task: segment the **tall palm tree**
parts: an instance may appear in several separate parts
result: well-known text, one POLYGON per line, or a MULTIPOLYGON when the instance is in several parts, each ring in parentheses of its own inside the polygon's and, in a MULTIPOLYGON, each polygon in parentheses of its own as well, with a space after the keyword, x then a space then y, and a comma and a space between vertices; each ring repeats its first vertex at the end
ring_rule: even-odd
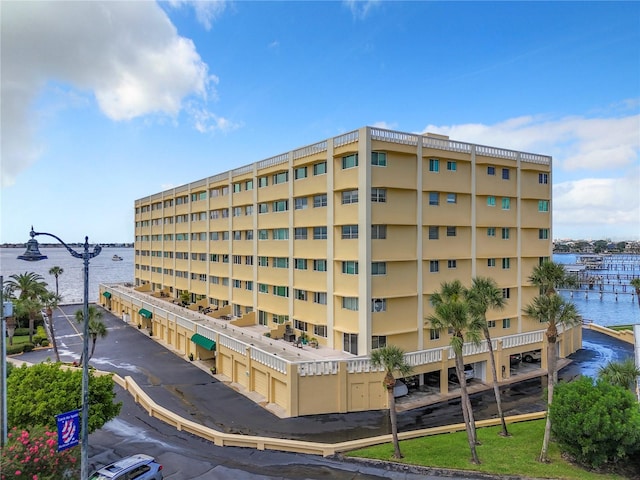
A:
POLYGON ((481 324, 483 334, 487 343, 493 379, 493 388, 498 412, 501 421, 502 429, 500 435, 505 436, 509 435, 502 408, 500 390, 498 384, 498 380, 492 341, 487 321, 486 314, 489 309, 501 310, 504 309, 505 301, 501 290, 493 279, 482 277, 477 277, 472 280, 472 284, 470 288, 466 290, 467 299, 471 315, 477 317, 481 324))
MULTIPOLYGON (((525 307, 524 313, 543 322, 547 322, 547 329, 545 333, 547 340, 547 361, 548 365, 547 384, 547 411, 548 413, 552 403, 555 383, 557 376, 557 348, 558 326, 572 326, 580 323, 581 318, 574 304, 566 301, 559 295, 554 293, 549 295, 541 295, 534 298, 533 302, 525 307)), ((548 462, 548 447, 551 430, 551 423, 550 416, 547 414, 543 444, 539 460, 542 462, 548 462)))
POLYGON ((633 358, 628 358, 619 362, 612 361, 601 367, 598 371, 598 377, 613 385, 619 386, 623 388, 633 390, 635 385, 637 384, 637 380, 640 375, 640 368, 636 366, 635 362, 633 358))
POLYGON ((370 359, 372 366, 376 368, 384 367, 385 373, 383 384, 387 391, 390 418, 394 448, 394 458, 398 459, 403 458, 400 450, 398 437, 396 409, 395 402, 394 389, 396 382, 393 372, 397 372, 403 377, 409 376, 413 368, 405 361, 404 352, 398 346, 390 345, 372 351, 370 359))
MULTIPOLYGON (((88 357, 86 360, 88 362, 91 357, 92 357, 95 350, 96 342, 98 337, 105 338, 108 333, 106 326, 102 320, 102 311, 91 305, 88 310, 89 330, 89 336, 92 342, 92 347, 88 357)), ((77 310, 75 313, 75 317, 77 322, 82 324, 84 320, 83 310, 77 310)), ((84 360, 81 355, 80 364, 81 366, 84 360)))
POLYGON ((45 280, 41 275, 31 272, 26 272, 23 274, 15 274, 11 275, 7 283, 12 294, 19 290, 20 293, 17 299, 17 307, 18 311, 22 311, 28 314, 29 318, 29 341, 33 342, 33 333, 36 314, 43 307, 39 297, 47 292, 45 280))
POLYGON ((638 304, 640 307, 640 278, 633 278, 630 283, 635 289, 636 296, 637 298, 638 304))
POLYGON ((566 287, 575 285, 576 281, 574 277, 570 276, 566 271, 563 265, 548 260, 546 260, 534 268, 529 278, 530 282, 541 289, 541 294, 548 295, 556 293, 556 288, 566 287))
POLYGON ((433 293, 430 300, 435 310, 428 318, 433 328, 438 329, 452 329, 452 336, 450 345, 454 353, 456 371, 460 385, 462 401, 461 406, 471 453, 471 463, 480 464, 476 449, 477 438, 475 428, 475 423, 467 388, 464 367, 463 347, 466 339, 479 345, 481 326, 476 316, 470 315, 469 306, 464 294, 465 290, 460 281, 456 280, 452 282, 445 282, 441 284, 441 291, 433 293))
POLYGON ((59 294, 58 283, 58 279, 60 275, 64 272, 63 268, 62 268, 58 266, 54 266, 49 270, 49 274, 54 276, 55 278, 56 289, 55 293, 57 297, 59 294))
POLYGON ((60 358, 56 340, 53 322, 53 312, 58 306, 62 298, 56 293, 56 294, 49 292, 41 297, 42 302, 45 308, 48 319, 48 324, 49 332, 57 362, 60 362, 60 358))

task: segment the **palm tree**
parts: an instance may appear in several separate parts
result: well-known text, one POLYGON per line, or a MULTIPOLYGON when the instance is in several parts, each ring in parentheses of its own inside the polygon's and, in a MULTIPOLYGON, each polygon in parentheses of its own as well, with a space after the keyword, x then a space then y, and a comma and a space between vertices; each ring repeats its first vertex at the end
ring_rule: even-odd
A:
POLYGON ((58 282, 58 277, 64 272, 63 268, 62 268, 58 266, 54 266, 49 270, 49 274, 54 276, 55 278, 56 288, 56 292, 55 293, 57 297, 59 295, 58 282))
POLYGON ((36 313, 43 307, 39 297, 47 292, 45 280, 41 275, 31 272, 26 272, 23 274, 15 274, 10 276, 10 280, 7 283, 12 294, 19 290, 20 293, 17 299, 17 310, 28 314, 29 318, 29 340, 32 344, 33 338, 33 333, 36 313))
POLYGON ((637 380, 640 375, 640 368, 637 367, 633 358, 628 358, 619 362, 612 361, 602 367, 598 371, 598 377, 608 383, 627 389, 633 390, 635 385, 637 384, 637 380))
MULTIPOLYGON (((558 326, 571 326, 579 324, 581 319, 574 304, 566 301, 559 295, 554 293, 549 295, 541 295, 534 298, 533 302, 525 307, 524 312, 525 314, 547 323, 547 329, 545 333, 548 342, 547 351, 548 374, 547 375, 547 413, 552 403, 554 388, 557 376, 557 348, 558 326)), ((542 462, 548 462, 548 447, 551 429, 551 423, 550 416, 547 415, 542 449, 539 460, 542 462)))
POLYGON ((640 307, 640 278, 633 278, 630 283, 635 289, 636 296, 637 298, 638 304, 640 307))
POLYGON ((399 459, 403 457, 400 450, 398 436, 394 389, 396 382, 393 373, 397 372, 403 377, 410 375, 412 368, 406 361, 404 357, 404 352, 398 346, 390 345, 372 351, 370 359, 371 363, 374 368, 384 368, 385 372, 385 377, 383 381, 383 385, 387 390, 390 418, 394 448, 394 458, 399 459))
POLYGON ((460 281, 456 280, 452 282, 445 282, 441 284, 441 291, 431 295, 431 303, 435 308, 435 312, 428 319, 434 329, 452 329, 452 336, 450 345, 455 355, 455 367, 460 385, 462 401, 461 406, 472 457, 471 462, 475 464, 480 463, 476 450, 477 441, 474 418, 467 389, 464 367, 463 349, 466 335, 467 339, 474 343, 479 345, 481 326, 476 316, 470 315, 469 306, 464 294, 465 290, 460 281))
POLYGON ((575 278, 569 275, 561 264, 556 263, 549 260, 546 260, 534 268, 531 275, 529 277, 529 281, 534 285, 539 287, 543 295, 548 295, 556 293, 556 288, 572 286, 576 283, 575 278))
POLYGON ((51 339, 53 347, 57 362, 60 362, 60 358, 57 346, 57 343, 54 330, 53 319, 53 310, 57 308, 62 298, 56 293, 47 292, 47 294, 42 296, 41 299, 43 304, 46 309, 46 313, 48 318, 48 326, 51 339))
MULTIPOLYGON (((102 320, 102 311, 91 305, 88 310, 89 330, 89 336, 92 342, 92 347, 89 355, 86 361, 88 362, 91 357, 92 357, 95 350, 96 342, 98 337, 105 338, 108 333, 106 326, 102 320)), ((79 323, 83 323, 84 315, 82 310, 76 310, 75 315, 76 321, 79 323)), ((81 366, 84 360, 81 355, 80 364, 81 366)))
POLYGON ((482 331, 488 346, 490 362, 493 378, 493 387, 498 411, 501 421, 502 429, 500 434, 503 436, 509 436, 501 404, 501 398, 491 337, 486 317, 487 310, 490 308, 498 310, 502 310, 506 304, 501 290, 493 279, 482 277, 475 277, 472 282, 472 285, 466 292, 467 299, 471 315, 475 316, 480 322, 482 327, 482 331))

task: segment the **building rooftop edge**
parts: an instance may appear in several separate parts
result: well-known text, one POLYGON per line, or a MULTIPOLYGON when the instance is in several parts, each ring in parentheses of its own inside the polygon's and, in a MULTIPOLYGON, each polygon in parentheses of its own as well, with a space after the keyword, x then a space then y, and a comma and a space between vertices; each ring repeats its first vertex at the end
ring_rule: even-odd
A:
POLYGON ((219 181, 234 175, 239 175, 253 171, 254 167, 265 168, 288 161, 289 153, 293 153, 293 159, 302 158, 326 150, 326 144, 329 139, 333 140, 335 147, 358 141, 359 131, 363 128, 369 129, 372 139, 407 145, 418 144, 418 139, 423 138, 423 147, 432 148, 463 153, 472 151, 472 147, 476 147, 476 152, 490 156, 516 160, 520 157, 523 161, 551 165, 551 156, 453 140, 446 135, 436 134, 431 132, 419 133, 403 132, 376 127, 365 126, 358 129, 294 149, 284 153, 238 167, 207 177, 183 184, 135 199, 135 204, 147 201, 161 193, 170 192, 195 184, 201 184, 204 180, 208 183, 219 181))

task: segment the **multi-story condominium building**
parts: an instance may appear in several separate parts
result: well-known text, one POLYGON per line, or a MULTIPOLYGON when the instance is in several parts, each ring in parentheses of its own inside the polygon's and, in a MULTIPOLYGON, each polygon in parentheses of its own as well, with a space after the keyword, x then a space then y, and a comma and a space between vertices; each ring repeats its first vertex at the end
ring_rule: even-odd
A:
MULTIPOLYGON (((507 308, 488 312, 489 323, 504 377, 509 375, 509 354, 544 348, 543 325, 521 313, 539 291, 527 281, 533 268, 551 255, 551 157, 459 142, 440 135, 419 135, 367 127, 135 201, 135 297, 113 287, 103 292, 113 306, 153 324, 154 335, 185 355, 196 350, 188 337, 193 333, 204 337, 217 344, 216 370, 283 409, 285 415, 381 408, 387 400, 367 359, 372 350, 391 343, 407 351, 416 373, 445 372, 453 365, 448 331, 434 330, 427 319, 433 311, 428 298, 443 282, 458 279, 468 286, 474 276, 492 277, 502 289, 507 308), (298 368, 282 367, 280 374, 266 372, 269 361, 251 355, 234 343, 231 347, 219 336, 229 334, 214 324, 208 332, 176 320, 180 313, 161 309, 162 302, 186 297, 201 310, 211 308, 241 330, 266 333, 270 343, 285 335, 313 337, 333 364, 319 369, 338 374, 337 387, 325 382, 317 385, 320 390, 330 387, 342 392, 334 403, 305 397, 299 386, 319 371, 299 366, 306 360, 302 351, 287 361, 298 368), (265 368, 266 381, 246 366, 251 360, 265 368), (352 381, 348 373, 374 374, 375 380, 352 381)), ((469 345, 465 352, 479 379, 487 379, 487 348, 469 345)), ((560 355, 567 355, 581 346, 580 330, 575 328, 562 333, 560 355)), ((259 348, 259 335, 244 344, 248 350, 259 348)), ((276 357, 265 347, 259 351, 276 357)), ((440 388, 448 389, 444 378, 440 388)))

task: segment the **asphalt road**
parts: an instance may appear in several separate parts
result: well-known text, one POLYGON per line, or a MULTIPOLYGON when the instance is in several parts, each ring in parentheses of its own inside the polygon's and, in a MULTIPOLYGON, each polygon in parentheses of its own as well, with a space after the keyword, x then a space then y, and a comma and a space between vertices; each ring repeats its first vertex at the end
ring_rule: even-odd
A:
MULTIPOLYGON (((389 433, 388 412, 380 411, 321 415, 281 419, 226 386, 205 372, 159 345, 144 332, 125 324, 109 312, 103 311, 109 335, 97 341, 95 353, 90 363, 98 369, 116 372, 121 376, 130 375, 155 401, 179 414, 212 428, 227 432, 324 442, 335 442, 389 433)), ((402 471, 397 472, 364 464, 288 453, 215 446, 194 436, 178 431, 153 418, 131 400, 130 395, 116 387, 123 409, 118 417, 90 436, 90 460, 96 467, 132 453, 143 452, 156 456, 164 466, 165 479, 301 479, 452 478, 450 474, 402 471)), ((584 349, 571 356, 574 362, 560 372, 560 377, 568 379, 580 374, 594 375, 599 366, 610 360, 623 359, 633 354, 631 346, 585 329, 583 336, 584 349)), ((399 431, 416 429, 461 422, 459 400, 398 413, 399 431)), ((545 407, 540 378, 506 386, 503 390, 503 407, 507 415, 541 410, 545 407)), ((54 313, 54 323, 62 361, 78 360, 83 344, 73 314, 81 307, 77 306, 63 306, 54 313)), ((491 390, 472 396, 476 420, 495 417, 495 403, 491 390)), ((36 363, 53 357, 53 349, 43 349, 22 356, 21 360, 36 363)), ((453 478, 487 478, 479 475, 468 476, 457 475, 453 478)))

